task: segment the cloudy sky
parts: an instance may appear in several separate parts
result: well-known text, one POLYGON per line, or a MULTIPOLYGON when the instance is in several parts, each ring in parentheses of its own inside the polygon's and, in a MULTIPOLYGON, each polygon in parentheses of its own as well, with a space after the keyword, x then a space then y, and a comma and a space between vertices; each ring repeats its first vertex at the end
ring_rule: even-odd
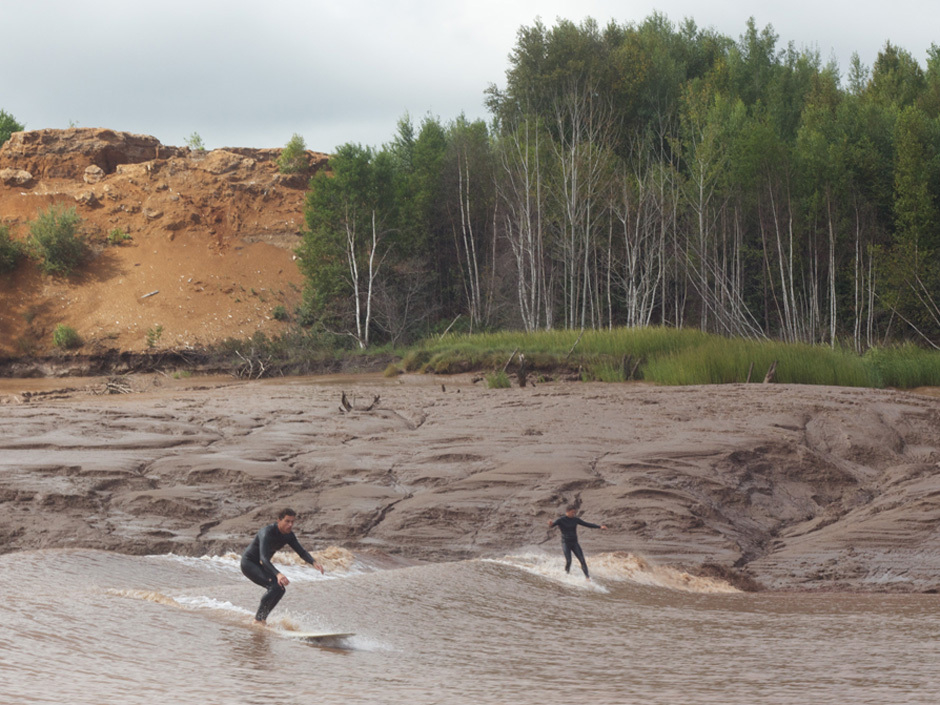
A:
POLYGON ((782 48, 788 43, 819 50, 824 61, 834 57, 845 74, 853 51, 870 67, 887 40, 906 49, 924 66, 931 42, 940 43, 940 8, 934 0, 855 0, 787 0, 783 2, 663 0, 342 0, 163 0, 31 0, 0 5, 4 62, 0 74, 0 107, 31 128, 100 127, 154 135, 166 145, 183 145, 195 131, 207 146, 282 147, 295 132, 303 136, 309 149, 329 152, 346 141, 378 146, 392 139, 398 119, 407 112, 416 122, 429 113, 447 121, 463 113, 472 118, 487 118, 483 92, 490 83, 502 86, 518 28, 540 17, 550 27, 557 18, 638 23, 657 10, 677 24, 686 18, 736 40, 744 31, 747 18, 753 16, 759 28, 772 24, 782 48))

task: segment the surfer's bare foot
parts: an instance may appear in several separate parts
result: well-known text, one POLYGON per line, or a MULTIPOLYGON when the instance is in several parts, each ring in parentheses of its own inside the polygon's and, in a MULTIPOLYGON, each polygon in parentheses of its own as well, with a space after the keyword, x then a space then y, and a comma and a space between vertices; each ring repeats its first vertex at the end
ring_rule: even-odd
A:
POLYGON ((262 620, 259 620, 255 619, 254 621, 253 619, 253 626, 260 627, 266 627, 266 621, 262 620))

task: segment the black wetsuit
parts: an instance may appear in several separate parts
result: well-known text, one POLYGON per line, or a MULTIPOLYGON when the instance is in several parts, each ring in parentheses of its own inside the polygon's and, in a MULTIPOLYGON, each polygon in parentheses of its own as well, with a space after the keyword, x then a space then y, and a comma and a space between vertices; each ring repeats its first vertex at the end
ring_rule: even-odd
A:
POLYGON ((300 544, 293 532, 282 534, 276 522, 262 528, 242 555, 241 568, 243 574, 255 583, 268 589, 262 598, 255 618, 260 621, 264 621, 286 592, 285 588, 278 584, 277 577, 279 572, 270 559, 278 550, 288 545, 306 562, 313 564, 315 560, 300 544))
POLYGON ((577 532, 577 526, 580 525, 590 528, 601 528, 599 525, 587 522, 578 517, 562 516, 552 522, 551 526, 557 526, 561 529, 563 550, 566 562, 564 571, 569 572, 572 560, 573 553, 578 559, 585 576, 589 577, 588 567, 582 550, 578 541, 577 532))

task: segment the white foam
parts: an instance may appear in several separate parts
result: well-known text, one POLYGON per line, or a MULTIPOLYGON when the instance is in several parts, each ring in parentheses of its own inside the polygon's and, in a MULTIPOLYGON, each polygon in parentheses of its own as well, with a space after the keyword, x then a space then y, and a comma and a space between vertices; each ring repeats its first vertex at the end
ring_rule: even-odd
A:
POLYGON ((565 573, 557 556, 540 553, 529 553, 510 555, 500 559, 484 559, 491 562, 509 565, 572 587, 592 588, 600 592, 610 592, 598 580, 605 582, 630 582, 646 586, 698 593, 735 593, 740 591, 721 579, 694 576, 686 572, 667 566, 656 565, 644 557, 624 552, 598 554, 589 558, 588 562, 593 579, 589 583, 581 575, 577 564, 573 565, 571 575, 565 573))
MULTIPOLYGON (((313 582, 325 579, 335 579, 372 572, 372 568, 361 561, 348 550, 336 547, 330 547, 312 554, 325 568, 323 575, 291 550, 281 550, 271 560, 292 582, 313 582)), ((222 555, 204 555, 200 557, 191 557, 170 553, 152 557, 172 561, 189 566, 226 574, 241 574, 240 564, 241 556, 236 553, 230 552, 222 555)))
POLYGON ((175 598, 176 602, 185 607, 192 609, 203 609, 223 611, 245 615, 252 616, 253 613, 242 607, 235 605, 231 602, 201 595, 194 596, 179 596, 175 598))
POLYGON ((542 554, 523 554, 509 556, 499 559, 487 558, 482 561, 510 566, 553 581, 574 589, 590 590, 608 594, 609 590, 594 578, 587 580, 578 567, 577 574, 566 573, 557 558, 552 557, 542 554))

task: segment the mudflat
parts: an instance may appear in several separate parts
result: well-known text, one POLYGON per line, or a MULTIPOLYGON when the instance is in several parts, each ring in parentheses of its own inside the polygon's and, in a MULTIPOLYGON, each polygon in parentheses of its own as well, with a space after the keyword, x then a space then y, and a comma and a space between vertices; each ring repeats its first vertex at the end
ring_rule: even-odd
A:
POLYGON ((625 551, 649 561, 771 589, 893 591, 931 591, 940 588, 940 399, 927 389, 916 392, 768 384, 687 387, 559 382, 493 391, 469 375, 452 377, 356 375, 251 381, 154 375, 125 378, 117 389, 105 379, 0 380, 0 545, 4 552, 43 548, 91 547, 136 554, 170 552, 187 555, 243 550, 255 531, 286 505, 299 511, 298 536, 309 549, 333 546, 429 561, 536 551, 560 552, 558 532, 546 527, 572 501, 587 521, 608 524, 609 531, 580 530, 586 553, 625 551))

